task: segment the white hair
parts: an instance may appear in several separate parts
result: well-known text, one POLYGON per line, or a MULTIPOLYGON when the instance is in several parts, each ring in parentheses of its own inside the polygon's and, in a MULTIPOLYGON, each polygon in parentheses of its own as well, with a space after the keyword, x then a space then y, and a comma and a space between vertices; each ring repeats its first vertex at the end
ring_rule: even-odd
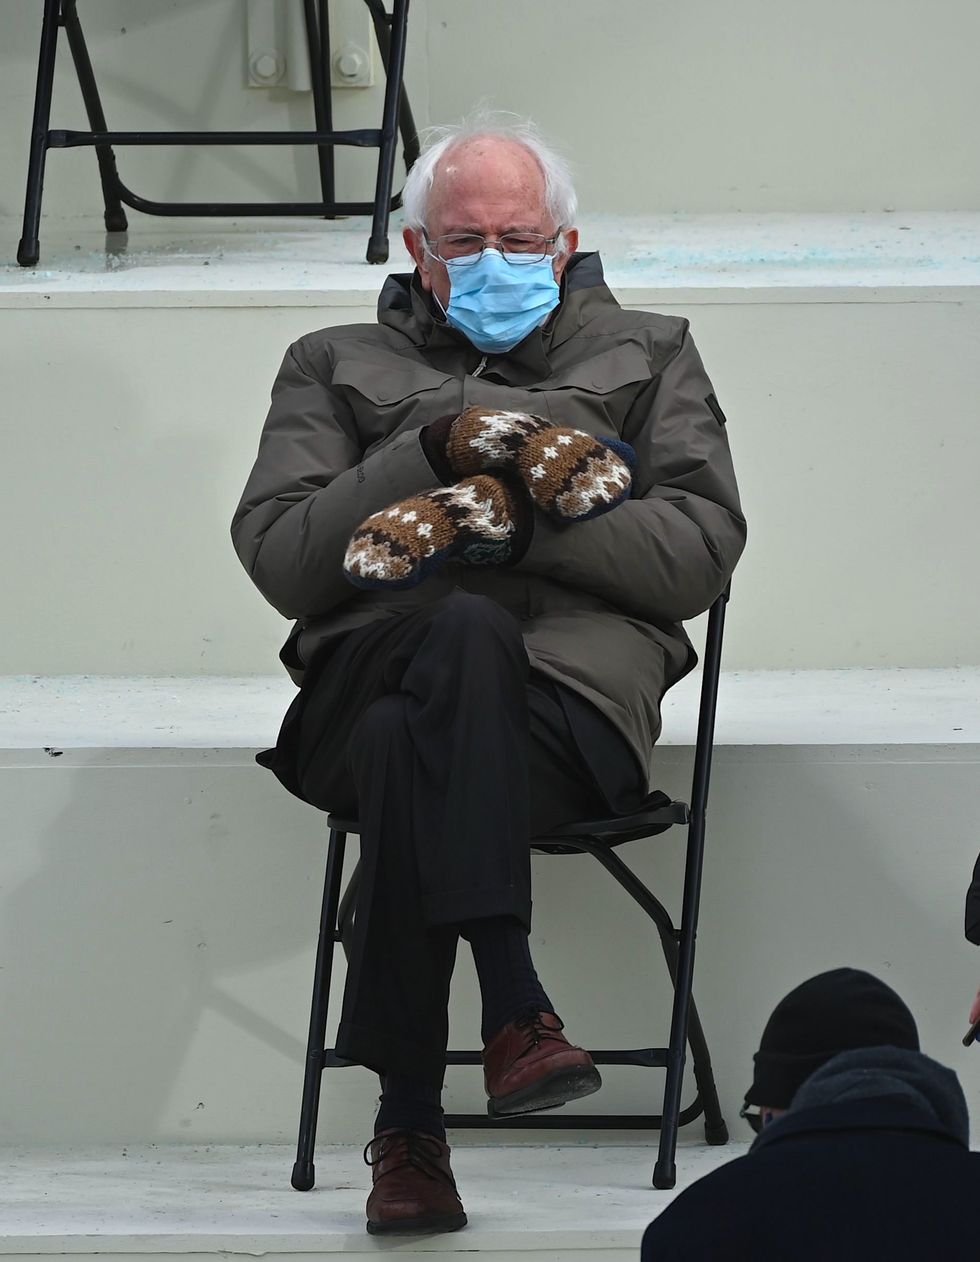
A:
POLYGON ((407 175, 402 194, 405 227, 418 230, 425 228, 429 198, 438 164, 445 155, 460 145, 478 137, 486 137, 513 141, 525 148, 536 160, 544 177, 546 209, 556 224, 566 228, 573 225, 577 207, 577 198, 573 184, 570 165, 565 158, 549 146, 534 123, 515 114, 482 108, 458 124, 432 127, 424 131, 424 150, 407 175))

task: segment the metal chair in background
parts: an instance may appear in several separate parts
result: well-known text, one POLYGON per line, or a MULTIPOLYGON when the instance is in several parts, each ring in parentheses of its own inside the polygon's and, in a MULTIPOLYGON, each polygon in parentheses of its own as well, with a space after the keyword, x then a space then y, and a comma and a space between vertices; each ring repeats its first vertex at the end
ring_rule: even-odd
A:
POLYGON ((128 226, 124 206, 157 216, 310 216, 373 215, 366 255, 368 262, 380 263, 388 260, 388 218, 400 204, 400 195, 392 196, 397 137, 401 131, 405 166, 408 170, 420 153, 417 132, 403 82, 409 0, 394 0, 390 15, 381 0, 366 0, 387 76, 381 128, 334 130, 332 126, 328 0, 303 0, 306 38, 310 57, 315 131, 224 132, 220 131, 109 131, 77 11, 77 0, 44 0, 43 14, 23 228, 16 259, 24 267, 36 265, 40 256, 39 233, 45 161, 49 149, 92 146, 96 149, 104 201, 106 230, 125 233, 128 226), (311 202, 162 202, 143 198, 128 188, 119 177, 113 146, 122 145, 316 145, 322 201, 311 202), (90 131, 49 129, 59 28, 64 28, 86 110, 90 131), (380 149, 373 202, 336 201, 333 150, 337 145, 380 149))
MULTIPOLYGON (((676 1178, 675 1155, 678 1128, 704 1114, 706 1142, 715 1146, 728 1142, 728 1130, 720 1109, 707 1044, 692 993, 695 946, 700 900, 706 815, 726 605, 730 594, 727 589, 711 606, 705 645, 698 726, 690 805, 659 792, 651 794, 640 810, 628 816, 570 823, 532 841, 533 850, 548 854, 589 853, 607 870, 655 924, 674 992, 668 1046, 626 1050, 598 1050, 591 1053, 596 1063, 667 1069, 661 1114, 545 1114, 498 1119, 482 1114, 448 1114, 445 1119, 448 1128, 585 1129, 660 1130, 659 1150, 652 1179, 655 1188, 672 1188, 676 1178), (680 930, 663 905, 613 850, 618 845, 656 835, 675 825, 687 825, 687 844, 680 930), (687 1045, 691 1047, 696 1093, 689 1106, 680 1108, 687 1045)), ((291 1178, 294 1189, 308 1191, 315 1183, 314 1154, 322 1070, 347 1066, 325 1042, 334 945, 340 941, 349 954, 358 885, 358 863, 341 897, 341 885, 347 834, 358 832, 358 821, 328 816, 330 832, 315 971, 297 1155, 291 1178)), ((449 1051, 449 1065, 479 1065, 482 1057, 478 1051, 449 1051)))

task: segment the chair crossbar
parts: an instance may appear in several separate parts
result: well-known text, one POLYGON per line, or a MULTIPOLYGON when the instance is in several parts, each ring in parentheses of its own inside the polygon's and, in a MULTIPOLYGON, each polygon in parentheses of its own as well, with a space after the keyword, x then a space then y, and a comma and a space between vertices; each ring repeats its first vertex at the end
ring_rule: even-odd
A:
MULTIPOLYGON (((447 1127, 453 1129, 499 1129, 503 1126, 510 1130, 663 1130, 663 1114, 577 1114, 568 1116, 548 1114, 508 1118, 504 1121, 484 1114, 446 1114, 444 1121, 447 1127)), ((704 1112, 700 1100, 696 1099, 691 1105, 680 1111, 677 1119, 679 1127, 694 1121, 704 1112)))
MULTIPOLYGON (((590 1054, 596 1063, 611 1065, 634 1065, 644 1067, 664 1068, 666 1065, 667 1047, 629 1050, 607 1050, 591 1051, 590 1054)), ((478 1051, 449 1051, 447 1055, 447 1064, 452 1065, 482 1065, 482 1054, 478 1051)))
POLYGON ((200 145, 310 145, 325 144, 358 147, 379 147, 382 137, 381 129, 365 129, 353 131, 320 131, 304 132, 282 131, 195 131, 177 132, 127 131, 97 132, 57 129, 48 132, 48 148, 69 148, 85 146, 112 145, 168 146, 185 144, 200 145))
MULTIPOLYGON (((357 215, 373 213, 374 203, 350 202, 266 202, 257 203, 235 202, 162 202, 144 198, 132 192, 120 182, 116 187, 120 203, 145 213, 168 217, 234 216, 267 217, 273 214, 280 217, 357 215)), ((401 203, 398 198, 394 198, 392 208, 401 203)))
MULTIPOLYGON (((668 1049, 665 1047, 628 1050, 603 1050, 589 1052, 596 1064, 615 1065, 630 1065, 649 1068, 666 1068, 668 1049)), ((482 1064, 482 1055, 480 1051, 470 1050, 447 1051, 447 1065, 458 1066, 478 1066, 482 1064)), ((323 1068, 341 1068, 352 1067, 354 1063, 339 1057, 334 1048, 326 1048, 323 1053, 323 1068)))

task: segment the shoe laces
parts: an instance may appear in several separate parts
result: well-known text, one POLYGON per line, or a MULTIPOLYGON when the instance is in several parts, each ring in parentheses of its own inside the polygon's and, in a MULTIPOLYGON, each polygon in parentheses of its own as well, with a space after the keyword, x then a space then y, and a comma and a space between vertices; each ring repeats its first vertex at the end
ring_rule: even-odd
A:
POLYGON ((555 1017, 558 1022, 557 1028, 545 1025, 542 1019, 544 1014, 537 1012, 528 1012, 516 1018, 513 1025, 530 1039, 528 1045, 521 1053, 518 1059, 536 1048, 545 1040, 564 1042, 560 1032, 564 1027, 559 1018, 555 1017))
POLYGON ((392 1156, 391 1147, 404 1145, 401 1157, 386 1173, 392 1173, 407 1166, 414 1168, 431 1179, 447 1180, 447 1174, 437 1163, 442 1154, 442 1145, 437 1138, 421 1131, 404 1128, 399 1128, 372 1139, 364 1148, 363 1159, 366 1165, 373 1168, 392 1156), (372 1156, 371 1151, 374 1144, 378 1144, 378 1156, 372 1156))

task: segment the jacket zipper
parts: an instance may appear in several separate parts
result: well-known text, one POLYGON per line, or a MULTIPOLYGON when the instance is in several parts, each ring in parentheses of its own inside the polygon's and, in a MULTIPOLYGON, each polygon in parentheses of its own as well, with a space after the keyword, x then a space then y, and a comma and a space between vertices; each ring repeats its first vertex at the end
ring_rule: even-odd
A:
POLYGON ((486 367, 487 361, 487 356, 485 353, 482 357, 480 362, 471 375, 478 377, 486 367))

